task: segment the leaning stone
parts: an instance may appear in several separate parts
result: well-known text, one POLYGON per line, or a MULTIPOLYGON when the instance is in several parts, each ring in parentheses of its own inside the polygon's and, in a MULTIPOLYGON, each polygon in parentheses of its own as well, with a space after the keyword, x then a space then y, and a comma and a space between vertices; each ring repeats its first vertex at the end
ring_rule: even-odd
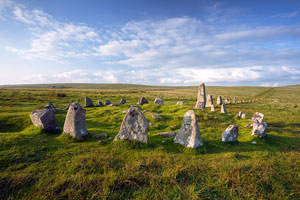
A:
POLYGON ((197 101, 195 107, 195 109, 204 109, 206 104, 206 100, 205 85, 203 82, 202 85, 201 83, 198 89, 197 101))
POLYGON ((253 123, 253 127, 252 134, 250 135, 255 136, 259 136, 259 138, 265 137, 267 134, 267 123, 264 122, 260 123, 257 121, 257 123, 253 123))
POLYGON ((256 123, 257 120, 259 123, 262 123, 264 119, 264 114, 257 112, 252 116, 251 121, 255 123, 256 123))
POLYGON ((31 115, 30 116, 32 122, 36 127, 40 127, 46 131, 54 131, 58 130, 58 124, 57 126, 55 115, 53 111, 45 109, 46 110, 41 110, 33 111, 31 115))
POLYGON ((126 99, 123 97, 120 102, 120 105, 126 104, 126 99))
POLYGON ((217 98, 217 103, 218 105, 222 105, 223 103, 222 102, 222 98, 223 97, 219 96, 217 98))
POLYGON ((84 136, 88 134, 86 127, 86 119, 85 115, 86 111, 78 102, 75 102, 71 104, 68 111, 64 125, 63 131, 64 133, 74 137, 80 137, 84 136))
POLYGON ((186 147, 194 148, 198 148, 199 146, 203 146, 203 140, 202 140, 199 128, 196 117, 195 112, 192 110, 190 110, 185 113, 182 125, 175 138, 174 137, 174 142, 177 143, 178 143, 186 147))
POLYGON ((148 138, 147 134, 149 127, 149 123, 144 114, 140 111, 138 107, 133 106, 131 107, 130 107, 122 122, 119 132, 114 139, 116 141, 122 139, 132 140, 136 140, 141 142, 146 143, 148 142, 148 138))
POLYGON ((184 105, 183 101, 179 101, 175 104, 178 105, 184 105))
POLYGON ((215 112, 215 105, 211 105, 211 112, 215 112))
POLYGON ((103 106, 103 103, 99 100, 97 104, 95 105, 98 107, 103 106))
POLYGON ((221 107, 221 113, 227 114, 227 112, 225 104, 222 104, 221 107))
POLYGON ((207 95, 206 103, 206 107, 211 107, 212 104, 213 106, 213 96, 210 94, 207 95))
POLYGON ((168 137, 172 137, 176 136, 177 133, 175 132, 163 132, 159 133, 160 135, 168 137))
POLYGON ((244 112, 241 116, 242 119, 246 119, 246 116, 244 112))
POLYGON ((154 103, 154 104, 163 105, 164 105, 163 100, 163 99, 159 96, 155 98, 154 103))
POLYGON ((111 101, 109 100, 105 100, 104 103, 104 105, 110 105, 111 103, 111 101))
POLYGON ((93 101, 89 98, 86 96, 85 99, 85 104, 88 108, 89 107, 93 106, 93 101))
POLYGON ((56 109, 54 105, 50 102, 51 103, 49 103, 42 108, 46 110, 51 110, 52 112, 56 112, 56 109))
POLYGON ((148 104, 148 100, 146 98, 142 97, 141 97, 138 102, 137 104, 141 105, 148 104))
POLYGON ((231 126, 228 126, 224 132, 222 134, 222 142, 235 142, 237 141, 238 133, 238 126, 233 125, 229 125, 231 126))

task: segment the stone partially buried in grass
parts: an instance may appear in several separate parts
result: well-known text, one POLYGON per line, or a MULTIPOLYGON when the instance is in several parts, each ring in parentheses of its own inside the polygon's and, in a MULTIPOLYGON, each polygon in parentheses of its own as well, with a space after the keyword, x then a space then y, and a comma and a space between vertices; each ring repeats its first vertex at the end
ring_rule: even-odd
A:
POLYGON ((115 141, 123 139, 132 140, 136 140, 140 142, 147 143, 148 141, 148 137, 147 133, 149 129, 149 123, 144 114, 140 111, 138 107, 132 106, 128 109, 128 111, 123 120, 118 134, 116 135, 114 139, 115 141))
POLYGON ((154 103, 154 104, 163 105, 164 105, 163 100, 163 99, 159 96, 155 98, 154 103))
POLYGON ((235 142, 237 141, 238 133, 238 126, 233 125, 229 125, 231 126, 228 126, 224 132, 222 134, 222 142, 235 142))
POLYGON ((63 131, 64 133, 74 137, 80 137, 84 136, 88 134, 86 127, 86 119, 85 115, 86 111, 78 102, 74 102, 70 105, 65 121, 63 131))
POLYGON ((36 127, 40 127, 46 131, 57 131, 58 129, 58 124, 57 126, 55 115, 53 111, 45 109, 46 110, 41 110, 33 111, 31 115, 30 116, 32 122, 36 127))
POLYGON ((200 132, 196 117, 195 112, 192 110, 190 110, 185 113, 182 125, 175 138, 174 137, 174 142, 182 145, 186 147, 194 148, 198 148, 199 146, 203 146, 203 141, 200 132))
POLYGON ((144 97, 140 97, 140 98, 137 104, 141 105, 148 104, 148 100, 145 98, 144 97))
POLYGON ((184 102, 183 101, 179 101, 175 104, 178 105, 184 105, 184 102))

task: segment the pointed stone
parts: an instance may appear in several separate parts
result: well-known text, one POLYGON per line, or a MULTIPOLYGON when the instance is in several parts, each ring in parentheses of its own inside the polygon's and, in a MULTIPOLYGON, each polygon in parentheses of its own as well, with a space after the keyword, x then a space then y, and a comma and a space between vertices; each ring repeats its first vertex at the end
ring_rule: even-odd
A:
POLYGON ((222 142, 235 142, 237 141, 238 133, 238 126, 233 125, 229 125, 231 126, 228 126, 224 132, 222 134, 222 142))
POLYGON ((123 97, 120 102, 120 105, 126 104, 126 99, 123 97))
POLYGON ((195 112, 192 110, 190 110, 185 113, 182 125, 175 138, 174 137, 174 142, 177 143, 178 143, 186 147, 194 148, 198 148, 199 146, 203 146, 203 141, 200 132, 196 117, 195 112))
POLYGON ((86 119, 85 115, 86 111, 78 102, 73 102, 70 106, 68 110, 68 111, 64 125, 63 131, 64 133, 74 137, 80 137, 84 136, 88 134, 86 127, 86 119))
POLYGON ((149 123, 144 114, 140 111, 138 107, 132 106, 128 109, 128 111, 123 120, 118 134, 115 136, 114 140, 116 141, 122 139, 132 140, 136 140, 140 142, 146 143, 148 142, 148 138, 147 134, 149 127, 149 123))
POLYGON ((93 106, 93 101, 89 98, 86 96, 85 99, 85 106, 89 107, 93 106))
POLYGON ((164 105, 163 100, 163 99, 159 96, 155 98, 154 103, 154 104, 163 105, 164 105))
POLYGON ((222 102, 222 98, 223 97, 219 96, 217 98, 217 103, 218 105, 222 105, 223 103, 222 102))
POLYGON ((211 112, 215 112, 215 105, 211 105, 211 112))
POLYGON ((137 104, 141 105, 148 104, 148 100, 145 98, 144 97, 140 97, 140 98, 137 104))
POLYGON ((42 110, 33 111, 31 115, 30 116, 32 123, 37 127, 39 127, 47 131, 54 131, 58 130, 58 124, 57 126, 55 115, 53 111, 46 109, 42 110))
POLYGON ((195 107, 195 109, 204 109, 206 104, 206 100, 205 85, 203 82, 202 85, 201 83, 198 89, 197 101, 195 107))
POLYGON ((222 104, 221 107, 221 113, 227 114, 227 112, 225 104, 222 104))
POLYGON ((206 107, 211 107, 212 104, 213 106, 213 96, 210 94, 207 95, 206 103, 206 107))
POLYGON ((179 101, 175 104, 178 105, 184 105, 183 101, 179 101))
POLYGON ((264 114, 257 112, 256 112, 251 119, 251 122, 252 120, 255 124, 256 122, 257 121, 260 123, 262 123, 264 119, 264 114))
POLYGON ((46 110, 51 110, 52 112, 56 112, 56 109, 54 105, 50 102, 51 103, 49 103, 42 108, 46 110))

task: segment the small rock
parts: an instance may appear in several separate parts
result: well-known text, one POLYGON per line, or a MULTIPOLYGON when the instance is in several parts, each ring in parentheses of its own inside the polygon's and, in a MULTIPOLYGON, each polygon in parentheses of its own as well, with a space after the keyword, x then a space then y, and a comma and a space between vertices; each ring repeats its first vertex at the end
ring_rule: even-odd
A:
POLYGON ((175 104, 178 105, 184 105, 183 101, 179 101, 175 104))
POLYGON ((155 103, 153 104, 164 105, 163 99, 159 96, 155 98, 154 102, 155 103))
POLYGON ((109 100, 105 100, 104 103, 104 105, 110 105, 111 103, 111 101, 109 100))
POLYGON ((211 105, 211 112, 215 112, 215 105, 211 105))
POLYGON ((141 97, 138 102, 137 104, 141 105, 148 104, 148 100, 146 98, 142 97, 141 97))
POLYGON ((119 104, 111 104, 108 106, 119 106, 119 104))
POLYGON ((246 114, 244 112, 241 116, 242 119, 246 119, 246 114))
POLYGON ((127 113, 127 110, 123 111, 121 112, 123 113, 127 113))
POLYGON ((99 140, 98 143, 99 144, 103 144, 103 141, 99 140))
POLYGON ((111 138, 113 137, 108 137, 109 140, 113 139, 111 138))
POLYGON ((101 102, 100 99, 96 105, 96 107, 104 106, 103 105, 102 100, 101 102))
POLYGON ((172 137, 176 136, 177 133, 175 132, 161 132, 160 135, 168 137, 172 137))
POLYGON ((152 118, 158 118, 162 119, 162 116, 160 115, 152 115, 152 118))
POLYGON ((255 141, 250 142, 253 144, 257 144, 257 142, 255 141))

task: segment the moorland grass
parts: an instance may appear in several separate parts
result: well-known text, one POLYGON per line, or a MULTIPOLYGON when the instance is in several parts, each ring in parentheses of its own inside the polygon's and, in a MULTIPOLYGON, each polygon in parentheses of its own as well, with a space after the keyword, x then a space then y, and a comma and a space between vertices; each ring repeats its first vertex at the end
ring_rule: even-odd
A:
POLYGON ((246 103, 227 105, 228 115, 221 114, 219 105, 213 114, 209 109, 195 111, 203 140, 204 146, 197 149, 189 149, 173 143, 173 138, 163 137, 158 133, 168 131, 179 131, 185 111, 194 108, 197 94, 197 87, 169 87, 126 85, 79 85, 67 84, 66 88, 53 88, 53 85, 37 88, 0 88, 0 199, 300 199, 300 86, 271 88, 259 87, 207 87, 207 93, 212 93, 215 102, 217 95, 242 100, 259 99, 252 103, 246 103), (128 104, 114 107, 86 107, 86 119, 89 136, 80 141, 61 134, 68 103, 75 100, 83 105, 84 96, 89 96, 93 101, 110 99, 114 103, 118 103, 122 97, 126 98, 128 104), (118 132, 124 115, 123 111, 128 109, 130 104, 136 104, 140 96, 146 97, 151 104, 139 106, 142 111, 149 110, 144 113, 150 124, 149 133, 149 145, 133 141, 125 141, 113 142, 112 140, 118 132), (59 109, 56 115, 60 130, 55 133, 47 133, 31 124, 29 116, 32 110, 40 109, 50 101, 59 109), (249 123, 249 118, 257 111, 265 113, 265 120, 268 124, 268 137, 261 139, 251 136, 251 129, 244 127, 249 123), (239 126, 238 143, 221 143, 221 134, 231 123, 239 126), (164 99, 165 105, 161 106, 153 104, 154 97, 159 95, 164 99), (239 110, 245 112, 248 120, 235 118, 239 110), (155 111, 160 111, 163 119, 151 118, 155 111), (178 100, 184 101, 184 106, 175 105, 178 100), (64 93, 67 97, 57 97, 57 93, 64 93), (107 139, 101 136, 108 134, 107 139), (100 139, 103 144, 97 144, 100 139), (252 144, 256 140, 256 145, 252 144))

